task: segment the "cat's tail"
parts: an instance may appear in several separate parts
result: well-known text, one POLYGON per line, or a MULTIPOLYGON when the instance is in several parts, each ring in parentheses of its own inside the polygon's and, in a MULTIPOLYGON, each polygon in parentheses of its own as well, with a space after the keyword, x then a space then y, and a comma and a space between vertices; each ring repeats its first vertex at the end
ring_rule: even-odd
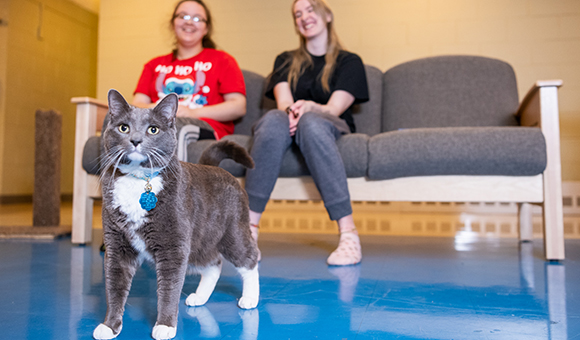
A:
POLYGON ((254 163, 251 157, 248 153, 245 148, 232 141, 226 140, 221 140, 221 141, 214 143, 203 152, 199 160, 199 164, 215 166, 218 166, 222 160, 227 158, 231 159, 247 168, 254 169, 254 163))

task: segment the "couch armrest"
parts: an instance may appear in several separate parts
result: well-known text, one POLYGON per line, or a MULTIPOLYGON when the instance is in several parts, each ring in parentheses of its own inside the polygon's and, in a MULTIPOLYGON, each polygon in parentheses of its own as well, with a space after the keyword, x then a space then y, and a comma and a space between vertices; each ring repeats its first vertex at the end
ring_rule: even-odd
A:
POLYGON ((74 160, 75 174, 79 171, 84 171, 82 164, 83 150, 86 143, 89 138, 98 134, 102 128, 103 123, 108 110, 108 103, 93 98, 85 97, 76 97, 71 99, 72 103, 76 104, 75 142, 74 153, 74 160))
POLYGON ((555 102, 557 107, 557 88, 563 85, 562 80, 548 80, 544 81, 538 81, 533 85, 519 105, 516 115, 519 119, 522 126, 535 127, 542 127, 542 114, 546 115, 545 119, 549 119, 548 115, 556 115, 556 119, 558 119, 558 111, 547 112, 541 105, 540 99, 543 95, 542 101, 555 102))
MULTIPOLYGON (((94 134, 101 131, 104 120, 106 115, 108 111, 108 103, 104 101, 97 99, 89 97, 74 97, 71 99, 71 103, 78 105, 77 106, 76 114, 77 124, 79 119, 87 119, 92 123, 93 118, 95 125, 93 129, 92 125, 87 126, 90 131, 94 134)), ((77 128, 75 132, 78 132, 78 124, 77 128)))
POLYGON ((75 146, 74 147, 74 177, 73 200, 72 242, 76 244, 84 244, 90 242, 91 238, 92 220, 92 196, 100 196, 100 190, 98 186, 98 182, 94 180, 94 176, 89 176, 82 166, 83 149, 88 139, 92 136, 96 135, 101 130, 103 122, 108 110, 108 105, 104 102, 96 99, 85 97, 76 97, 71 99, 72 103, 76 104, 75 146))
POLYGON ((560 133, 559 124, 558 87, 562 86, 562 80, 552 80, 550 81, 538 81, 524 98, 518 110, 517 115, 522 126, 535 126, 540 127, 546 141, 547 166, 543 174, 544 188, 544 200, 543 204, 544 214, 544 238, 546 258, 550 260, 564 260, 564 247, 563 218, 561 174, 560 133))

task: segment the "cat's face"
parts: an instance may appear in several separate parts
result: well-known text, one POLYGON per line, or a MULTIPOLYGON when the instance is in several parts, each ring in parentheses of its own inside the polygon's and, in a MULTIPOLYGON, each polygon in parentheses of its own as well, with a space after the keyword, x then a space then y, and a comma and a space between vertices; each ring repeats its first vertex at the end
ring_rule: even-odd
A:
POLYGON ((147 109, 136 108, 128 104, 119 92, 115 90, 110 90, 108 95, 110 120, 103 136, 105 151, 104 163, 106 168, 113 166, 125 173, 137 173, 141 172, 150 173, 159 171, 167 166, 174 155, 177 142, 176 136, 175 119, 178 102, 177 96, 173 94, 166 96, 155 108, 147 109))

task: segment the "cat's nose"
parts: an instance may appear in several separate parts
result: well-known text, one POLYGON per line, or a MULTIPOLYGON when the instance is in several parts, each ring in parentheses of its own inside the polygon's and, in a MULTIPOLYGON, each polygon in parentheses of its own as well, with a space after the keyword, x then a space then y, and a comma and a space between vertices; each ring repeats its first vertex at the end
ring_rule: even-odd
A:
POLYGON ((143 134, 137 131, 135 131, 130 137, 130 142, 136 147, 143 142, 143 134))

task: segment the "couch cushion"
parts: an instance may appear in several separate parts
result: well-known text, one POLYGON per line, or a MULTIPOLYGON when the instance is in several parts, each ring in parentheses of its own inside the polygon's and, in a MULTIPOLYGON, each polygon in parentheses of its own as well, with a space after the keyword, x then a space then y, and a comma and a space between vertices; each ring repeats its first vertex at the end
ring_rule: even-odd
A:
POLYGON ((488 58, 471 56, 441 56, 421 59, 404 63, 388 70, 383 77, 383 131, 393 131, 404 128, 479 126, 513 126, 518 125, 514 115, 518 106, 518 98, 515 74, 511 66, 503 61, 488 58))
MULTIPOLYGON (((361 177, 365 176, 367 172, 368 156, 368 143, 369 137, 364 134, 355 133, 345 135, 338 140, 337 144, 345 165, 346 172, 348 177, 361 177)), ((296 145, 294 144, 286 153, 283 159, 280 175, 280 177, 285 177, 308 176, 309 173, 302 155, 296 145)), ((211 144, 215 142, 211 140, 202 140, 188 145, 188 162, 197 163, 203 151, 211 144)), ((236 177, 241 177, 245 175, 245 168, 229 159, 220 162, 220 167, 224 168, 236 177)), ((249 136, 235 134, 223 137, 223 139, 232 140, 250 151, 252 139, 249 136)))
POLYGON ((347 177, 365 177, 368 169, 368 146, 369 136, 361 133, 354 133, 342 136, 337 142, 338 147, 344 163, 347 177))
POLYGON ((373 180, 391 179, 399 177, 441 175, 491 175, 530 176, 542 173, 546 166, 546 149, 544 137, 539 128, 509 127, 462 127, 458 128, 444 128, 412 129, 382 133, 369 139, 369 162, 368 177, 373 180))

